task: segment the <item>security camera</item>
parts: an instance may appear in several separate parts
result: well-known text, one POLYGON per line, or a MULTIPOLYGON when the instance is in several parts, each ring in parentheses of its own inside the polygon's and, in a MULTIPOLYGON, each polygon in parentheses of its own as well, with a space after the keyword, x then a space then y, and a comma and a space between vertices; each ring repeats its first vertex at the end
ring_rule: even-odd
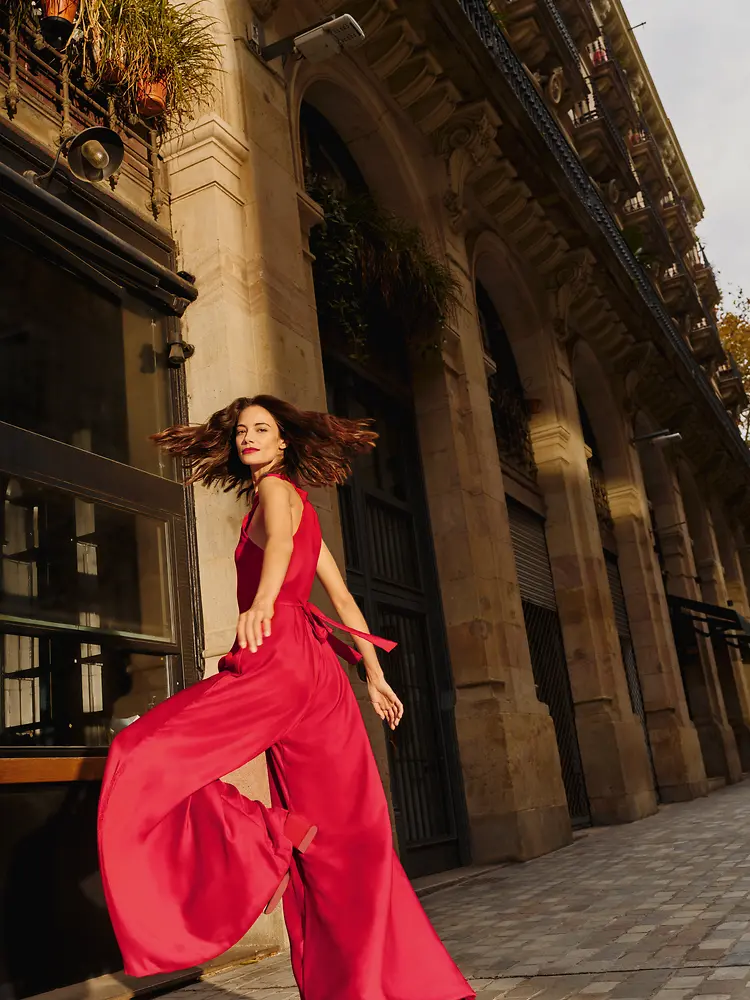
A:
POLYGON ((319 62, 346 49, 356 48, 366 39, 363 30, 350 14, 343 14, 324 24, 311 29, 295 37, 294 42, 296 50, 310 62, 314 63, 319 62))
MULTIPOLYGON (((364 41, 365 35, 361 27, 351 15, 343 14, 338 16, 331 17, 299 34, 284 38, 267 46, 260 47, 261 58, 267 62, 279 57, 285 57, 296 53, 313 63, 320 62, 345 50, 356 48, 364 41)), ((248 47, 254 47, 248 42, 248 47)))

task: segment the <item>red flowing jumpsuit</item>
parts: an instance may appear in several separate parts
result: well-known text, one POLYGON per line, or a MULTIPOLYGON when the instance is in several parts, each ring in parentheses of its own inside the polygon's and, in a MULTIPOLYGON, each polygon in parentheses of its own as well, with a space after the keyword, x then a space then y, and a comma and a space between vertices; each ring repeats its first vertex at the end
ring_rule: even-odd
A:
MULTIPOLYGON (((293 970, 303 1000, 461 1000, 475 996, 433 930, 395 854, 386 800, 356 698, 334 651, 352 650, 331 635, 331 622, 308 602, 322 540, 317 516, 303 490, 303 510, 288 571, 275 606, 272 634, 255 653, 235 647, 219 663, 219 673, 167 699, 116 736, 109 754, 99 807, 99 849, 103 883, 126 974, 142 976, 193 967, 217 956, 236 943, 259 916, 286 872, 291 869, 291 883, 283 899, 293 970), (249 799, 221 778, 266 751, 273 807, 249 799), (300 813, 319 829, 305 855, 298 855, 283 833, 287 811, 300 813)), ((249 609, 258 586, 264 553, 246 535, 245 523, 236 552, 239 610, 249 609)))

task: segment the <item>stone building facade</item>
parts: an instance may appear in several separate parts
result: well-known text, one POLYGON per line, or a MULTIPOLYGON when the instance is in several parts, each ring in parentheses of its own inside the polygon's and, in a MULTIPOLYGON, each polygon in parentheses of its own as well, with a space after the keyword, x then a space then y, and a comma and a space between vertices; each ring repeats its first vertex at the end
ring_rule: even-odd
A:
MULTIPOLYGON (((395 840, 411 876, 474 863, 529 859, 568 844, 577 825, 630 822, 739 779, 750 766, 750 683, 743 656, 750 576, 750 455, 735 426, 747 398, 716 329, 717 284, 694 233, 704 206, 619 0, 325 0, 203 0, 223 52, 214 105, 160 149, 131 155, 113 192, 86 193, 72 181, 52 192, 162 262, 191 304, 175 309, 165 328, 166 343, 195 347, 185 366, 172 371, 173 417, 198 421, 237 396, 272 392, 305 407, 376 418, 382 441, 374 460, 359 464, 349 487, 314 495, 325 535, 374 627, 400 641, 386 668, 406 704, 406 719, 394 743, 362 707, 393 810, 395 840), (319 327, 310 239, 325 213, 308 192, 308 165, 316 156, 363 184, 383 210, 416 226, 457 280, 460 304, 444 325, 437 352, 355 361, 319 327), (361 48, 315 64, 296 58, 265 62, 258 48, 341 12, 354 16, 367 36, 361 48)), ((197 644, 209 674, 233 641, 236 621, 233 551, 243 511, 226 495, 198 491, 176 518, 174 578, 201 601, 201 618, 182 596, 182 631, 169 655, 197 644)), ((20 161, 46 162, 60 132, 55 109, 25 98, 24 80, 2 139, 20 161)), ((1 757, 0 776, 8 793, 25 785, 98 780, 101 761, 48 753, 42 765, 1 757)), ((259 920, 243 945, 255 949, 283 943, 279 914, 259 920)), ((230 778, 256 797, 268 794, 261 761, 230 778)), ((131 399, 129 431, 134 442, 149 420, 131 399)), ((130 464, 168 479, 134 443, 130 464)), ((187 668, 172 688, 197 676, 187 668)))

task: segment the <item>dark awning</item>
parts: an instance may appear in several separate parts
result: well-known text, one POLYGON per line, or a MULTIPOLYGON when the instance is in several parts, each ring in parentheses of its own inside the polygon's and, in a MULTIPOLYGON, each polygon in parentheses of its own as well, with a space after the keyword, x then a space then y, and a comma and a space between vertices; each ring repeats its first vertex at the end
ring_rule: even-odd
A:
POLYGON ((6 165, 0 162, 0 229, 4 235, 32 241, 45 252, 54 256, 63 263, 114 292, 126 289, 147 300, 167 314, 181 316, 189 304, 197 298, 197 289, 173 270, 163 265, 6 165))
POLYGON ((681 619, 690 621, 695 632, 704 636, 721 636, 731 645, 746 648, 750 652, 750 622, 738 613, 735 609, 692 600, 686 598, 668 595, 668 603, 673 619, 677 616, 681 619))

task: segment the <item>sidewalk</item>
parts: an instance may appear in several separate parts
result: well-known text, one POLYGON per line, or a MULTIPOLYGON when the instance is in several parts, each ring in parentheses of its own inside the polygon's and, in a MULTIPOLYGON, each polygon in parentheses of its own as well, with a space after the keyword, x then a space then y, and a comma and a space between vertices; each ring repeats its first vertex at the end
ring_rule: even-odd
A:
MULTIPOLYGON (((570 848, 526 864, 497 867, 453 886, 425 894, 422 902, 446 945, 482 1000, 563 1000, 580 997, 584 1000, 693 1000, 750 999, 750 781, 692 803, 664 807, 655 817, 624 827, 596 829, 578 838, 570 848)), ((171 994, 171 1000, 228 1000, 238 996, 256 1000, 297 1000, 286 955, 253 964, 231 968, 171 994)))

